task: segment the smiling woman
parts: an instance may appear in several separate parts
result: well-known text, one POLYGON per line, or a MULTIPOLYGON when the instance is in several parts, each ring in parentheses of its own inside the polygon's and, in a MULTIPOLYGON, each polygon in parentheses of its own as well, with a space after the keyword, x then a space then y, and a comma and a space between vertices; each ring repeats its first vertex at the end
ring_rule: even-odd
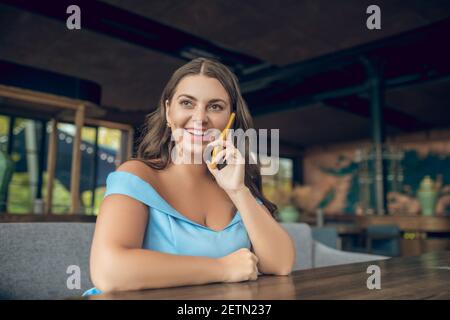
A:
POLYGON ((236 114, 233 128, 245 130, 252 128, 252 119, 240 92, 236 77, 226 66, 214 61, 200 58, 191 61, 175 71, 162 93, 158 108, 147 117, 136 158, 126 162, 108 176, 106 193, 98 217, 91 250, 91 277, 96 287, 84 294, 93 294, 105 291, 130 290, 223 282, 236 282, 257 279, 259 273, 286 275, 291 272, 295 259, 295 252, 292 240, 274 218, 276 206, 265 198, 260 190, 261 180, 259 164, 249 164, 230 140, 218 139, 208 143, 213 135, 209 135, 209 130, 221 132, 226 127, 232 113, 236 114), (196 154, 202 154, 215 146, 222 149, 212 161, 222 162, 225 166, 214 168, 207 166, 208 162, 192 163, 186 160, 196 154), (181 162, 175 161, 175 157, 180 157, 181 162))
MULTIPOLYGON (((159 170, 167 168, 171 161, 170 156, 173 148, 177 146, 179 151, 189 151, 194 152, 192 143, 186 143, 187 139, 183 139, 184 144, 176 144, 184 135, 184 131, 192 132, 195 130, 205 132, 213 132, 214 129, 222 131, 225 127, 232 112, 236 112, 236 118, 233 129, 241 128, 244 132, 253 127, 253 121, 246 103, 242 97, 236 76, 224 65, 213 60, 198 58, 184 65, 175 71, 162 93, 157 110, 148 115, 145 123, 138 150, 137 158, 153 168, 159 170)), ((246 162, 245 173, 245 183, 254 195, 260 198, 273 215, 276 210, 276 206, 264 197, 260 190, 261 184, 260 166, 246 162)), ((210 141, 211 137, 207 136, 205 140, 210 141)))

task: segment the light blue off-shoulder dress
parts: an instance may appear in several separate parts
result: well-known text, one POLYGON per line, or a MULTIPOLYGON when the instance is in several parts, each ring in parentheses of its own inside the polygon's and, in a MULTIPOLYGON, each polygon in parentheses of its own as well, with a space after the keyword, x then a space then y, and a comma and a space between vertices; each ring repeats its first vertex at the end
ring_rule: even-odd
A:
MULTIPOLYGON (((114 171, 107 176, 105 197, 112 194, 123 194, 135 199, 147 205, 149 212, 149 217, 143 242, 143 248, 156 251, 179 255, 202 256, 216 258, 225 256, 241 248, 251 248, 251 243, 238 210, 231 221, 222 231, 216 231, 190 220, 172 207, 167 201, 163 199, 149 183, 134 174, 123 171, 114 171)), ((96 288, 92 288, 83 293, 84 296, 103 293, 96 288)), ((262 203, 260 199, 256 198, 258 203, 262 203)))

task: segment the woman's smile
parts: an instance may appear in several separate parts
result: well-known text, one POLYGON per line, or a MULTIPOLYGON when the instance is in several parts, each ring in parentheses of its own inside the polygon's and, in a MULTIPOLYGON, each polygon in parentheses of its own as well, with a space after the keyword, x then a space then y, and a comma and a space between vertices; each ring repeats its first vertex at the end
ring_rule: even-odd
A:
POLYGON ((212 142, 211 141, 213 136, 214 129, 207 129, 205 128, 201 129, 189 127, 188 128, 184 128, 184 131, 189 135, 190 141, 198 142, 200 141, 204 143, 212 142))

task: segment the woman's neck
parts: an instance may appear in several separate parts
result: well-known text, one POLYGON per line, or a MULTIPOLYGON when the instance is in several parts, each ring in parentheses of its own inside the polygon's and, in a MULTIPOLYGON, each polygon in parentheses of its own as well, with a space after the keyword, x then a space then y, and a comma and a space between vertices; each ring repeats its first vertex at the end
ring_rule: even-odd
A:
POLYGON ((193 183, 197 183, 200 181, 213 180, 212 176, 209 171, 205 162, 199 164, 195 164, 183 163, 179 164, 171 163, 169 169, 174 175, 178 177, 184 181, 192 181, 193 183))

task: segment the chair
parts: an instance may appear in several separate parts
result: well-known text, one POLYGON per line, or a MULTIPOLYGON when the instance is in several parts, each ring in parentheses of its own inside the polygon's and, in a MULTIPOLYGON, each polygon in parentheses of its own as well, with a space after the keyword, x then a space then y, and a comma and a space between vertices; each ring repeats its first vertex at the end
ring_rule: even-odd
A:
MULTIPOLYGON (((55 223, 0 223, 0 299, 60 299, 71 297, 81 296, 83 292, 93 286, 90 280, 89 263, 89 254, 95 223, 63 223, 57 222, 55 223), (79 266, 81 273, 81 284, 80 289, 69 290, 67 286, 67 280, 70 275, 66 272, 70 265, 79 266)), ((294 270, 301 270, 325 266, 385 259, 386 257, 364 254, 351 253, 335 250, 313 240, 311 229, 308 224, 298 223, 283 223, 282 225, 292 237, 295 243, 296 251, 296 259, 294 270)))
POLYGON ((294 241, 297 255, 293 270, 302 270, 312 268, 363 262, 382 260, 386 259, 389 257, 370 254, 347 252, 334 249, 314 240, 312 236, 311 226, 303 223, 280 223, 290 235, 294 241))
POLYGON ((396 256, 400 256, 401 252, 400 245, 401 231, 397 225, 372 225, 367 227, 366 233, 367 237, 367 252, 370 253, 380 254, 393 257, 396 256))
POLYGON ((337 229, 333 227, 313 227, 312 230, 312 236, 314 240, 323 244, 331 248, 337 249, 338 236, 337 229))
POLYGON ((95 223, 61 223, 0 223, 0 299, 52 299, 65 298, 73 296, 81 296, 84 291, 92 287, 89 275, 89 254, 95 223), (67 274, 67 268, 72 265, 79 266, 81 273, 81 288, 70 290, 67 286, 67 279, 73 273, 67 274))

